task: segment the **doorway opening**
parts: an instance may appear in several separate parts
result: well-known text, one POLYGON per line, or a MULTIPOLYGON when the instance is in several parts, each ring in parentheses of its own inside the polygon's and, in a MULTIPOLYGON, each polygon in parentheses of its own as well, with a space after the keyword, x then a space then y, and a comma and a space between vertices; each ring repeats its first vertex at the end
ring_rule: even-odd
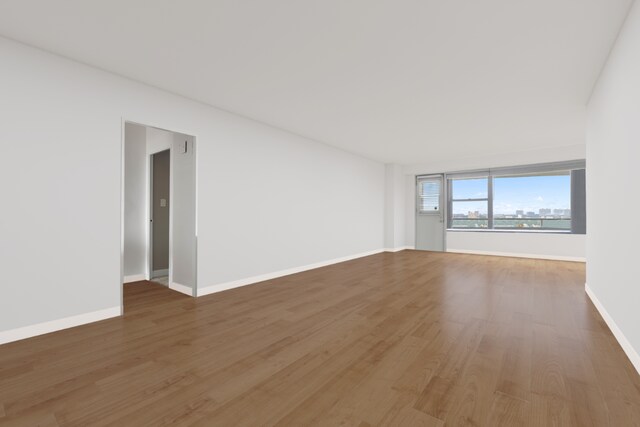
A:
POLYGON ((165 150, 151 155, 150 168, 151 195, 150 206, 150 225, 151 229, 150 236, 150 280, 167 286, 169 285, 169 258, 170 212, 169 208, 170 200, 170 150, 165 150))
POLYGON ((126 121, 123 128, 122 231, 121 261, 122 269, 122 283, 130 289, 137 284, 147 284, 151 282, 190 296, 197 296, 197 282, 196 257, 197 253, 196 180, 196 137, 191 135, 126 121))

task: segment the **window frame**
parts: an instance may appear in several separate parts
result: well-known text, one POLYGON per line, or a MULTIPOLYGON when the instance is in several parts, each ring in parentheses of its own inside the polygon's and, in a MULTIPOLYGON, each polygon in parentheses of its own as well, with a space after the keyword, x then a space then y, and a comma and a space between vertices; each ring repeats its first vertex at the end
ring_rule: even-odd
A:
POLYGON ((492 178, 488 172, 487 175, 479 174, 477 176, 473 176, 456 178, 454 179, 487 179, 487 198, 477 198, 455 199, 453 197, 453 185, 451 185, 452 179, 448 178, 446 179, 447 185, 447 230, 491 230, 493 223, 493 187, 492 178), (487 201, 487 228, 453 228, 453 203, 458 202, 483 202, 487 201))
MULTIPOLYGON (((527 220, 540 221, 541 228, 525 228, 496 226, 495 217, 493 219, 493 229, 497 231, 505 231, 528 232, 534 231, 545 232, 559 232, 557 233, 567 232, 571 233, 573 221, 573 211, 571 217, 567 218, 552 219, 548 218, 521 218, 527 220), (570 226, 567 228, 541 227, 545 220, 566 220, 570 221, 570 226)), ((542 177, 547 176, 569 176, 569 204, 571 210, 572 199, 571 180, 573 179, 571 170, 557 170, 555 171, 551 171, 532 173, 511 174, 492 176, 492 183, 494 179, 509 178, 542 177)))
POLYGON ((575 215, 573 211, 574 195, 573 181, 574 177, 573 171, 586 169, 586 163, 583 159, 573 161, 491 169, 476 171, 468 171, 445 174, 445 185, 447 226, 446 231, 463 232, 535 233, 572 234, 584 234, 574 231, 574 219, 575 215), (569 229, 541 228, 495 227, 494 208, 494 179, 502 177, 537 176, 549 175, 553 173, 568 173, 571 178, 571 186, 569 198, 572 211, 570 221, 571 225, 569 229), (465 201, 487 202, 487 228, 471 228, 453 227, 453 203, 465 201), (487 179, 487 198, 453 199, 453 180, 462 179, 475 179, 487 179))

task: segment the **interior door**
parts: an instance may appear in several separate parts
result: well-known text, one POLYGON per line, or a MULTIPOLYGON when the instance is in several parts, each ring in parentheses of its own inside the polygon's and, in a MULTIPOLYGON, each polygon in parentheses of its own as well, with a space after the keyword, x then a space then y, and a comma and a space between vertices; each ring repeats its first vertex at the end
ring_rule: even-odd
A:
POLYGON ((444 251, 444 245, 445 222, 444 213, 444 175, 438 175, 420 176, 417 178, 416 197, 416 249, 428 251, 444 251))
POLYGON ((151 181, 152 185, 151 194, 151 215, 152 239, 151 278, 167 276, 169 267, 169 258, 170 210, 169 206, 170 202, 169 198, 170 194, 170 151, 166 150, 152 155, 151 164, 151 181))

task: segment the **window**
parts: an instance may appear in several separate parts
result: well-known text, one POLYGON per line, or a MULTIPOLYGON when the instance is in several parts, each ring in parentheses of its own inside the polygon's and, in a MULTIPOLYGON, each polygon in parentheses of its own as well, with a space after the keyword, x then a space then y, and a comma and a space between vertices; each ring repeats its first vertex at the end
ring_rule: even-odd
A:
POLYGON ((494 177, 494 229, 533 229, 556 230, 571 230, 571 176, 569 171, 545 175, 514 176, 494 177))
POLYGON ((450 181, 451 195, 451 218, 450 223, 452 228, 489 228, 489 190, 488 185, 489 177, 485 178, 463 178, 450 181))
POLYGON ((441 209, 440 206, 441 198, 442 180, 441 176, 436 176, 434 177, 422 177, 418 179, 418 211, 422 214, 440 214, 441 209))
POLYGON ((584 161, 495 169, 477 172, 447 174, 448 214, 448 228, 453 229, 487 229, 521 231, 534 230, 561 231, 582 234, 586 232, 584 161))

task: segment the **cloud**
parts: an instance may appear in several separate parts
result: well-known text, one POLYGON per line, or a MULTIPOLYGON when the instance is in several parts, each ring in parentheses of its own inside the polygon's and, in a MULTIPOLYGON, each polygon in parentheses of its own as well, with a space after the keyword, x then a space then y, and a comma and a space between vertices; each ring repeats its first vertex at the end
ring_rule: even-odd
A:
POLYGON ((539 196, 535 199, 540 202, 544 201, 543 197, 541 196, 539 196))

